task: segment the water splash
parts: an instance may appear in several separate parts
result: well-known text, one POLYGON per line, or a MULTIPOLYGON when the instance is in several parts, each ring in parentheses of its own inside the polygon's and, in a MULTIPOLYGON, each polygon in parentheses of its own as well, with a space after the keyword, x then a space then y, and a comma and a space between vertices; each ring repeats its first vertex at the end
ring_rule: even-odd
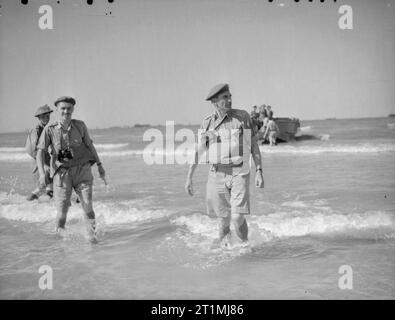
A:
MULTIPOLYGON (((118 225, 147 222, 165 218, 175 214, 174 211, 158 208, 153 208, 149 200, 142 199, 140 200, 110 201, 94 201, 94 207, 97 219, 100 219, 104 225, 118 225)), ((42 199, 32 202, 27 202, 23 196, 15 194, 11 196, 3 192, 0 195, 0 217, 10 220, 17 221, 21 221, 33 223, 45 223, 54 221, 56 213, 55 202, 48 199, 42 199)), ((73 205, 70 207, 67 218, 68 222, 82 219, 82 209, 72 201, 73 205)))

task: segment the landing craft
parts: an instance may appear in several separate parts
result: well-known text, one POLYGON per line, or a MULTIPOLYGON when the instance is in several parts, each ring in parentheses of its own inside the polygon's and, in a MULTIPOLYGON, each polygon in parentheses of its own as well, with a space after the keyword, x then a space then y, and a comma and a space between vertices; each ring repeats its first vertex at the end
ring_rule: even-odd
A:
MULTIPOLYGON (((279 118, 274 118, 275 123, 276 123, 279 128, 279 132, 277 138, 277 142, 288 142, 295 141, 295 138, 296 134, 300 132, 300 120, 296 118, 277 117, 279 118)), ((263 139, 263 133, 259 131, 259 136, 258 140, 263 143, 267 142, 267 138, 264 142, 263 139)))
POLYGON ((300 130, 300 123, 299 119, 295 118, 275 118, 274 120, 278 126, 280 131, 278 135, 277 140, 281 142, 288 142, 293 141, 295 140, 295 136, 300 130))

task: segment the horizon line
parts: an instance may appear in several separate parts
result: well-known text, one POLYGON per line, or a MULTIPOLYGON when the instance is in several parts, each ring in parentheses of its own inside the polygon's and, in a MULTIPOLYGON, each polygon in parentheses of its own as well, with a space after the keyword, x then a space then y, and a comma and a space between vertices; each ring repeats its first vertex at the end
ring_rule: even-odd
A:
MULTIPOLYGON (((313 121, 336 120, 354 120, 363 119, 386 118, 395 117, 395 113, 391 113, 386 116, 376 116, 368 117, 370 116, 363 117, 347 118, 329 117, 325 118, 309 119, 303 119, 292 117, 286 117, 285 118, 298 119, 301 121, 313 121)), ((90 130, 106 130, 118 128, 122 129, 131 128, 136 128, 136 125, 142 127, 164 127, 166 124, 150 124, 148 123, 144 124, 138 123, 130 125, 118 125, 103 127, 87 128, 90 130)), ((27 128, 22 131, 12 131, 0 132, 0 134, 7 134, 26 133, 32 128, 27 128)), ((198 126, 201 124, 195 124, 175 123, 176 126, 198 126)), ((280 118, 284 118, 284 117, 277 117, 280 118)), ((165 120, 168 121, 170 120, 165 120)))

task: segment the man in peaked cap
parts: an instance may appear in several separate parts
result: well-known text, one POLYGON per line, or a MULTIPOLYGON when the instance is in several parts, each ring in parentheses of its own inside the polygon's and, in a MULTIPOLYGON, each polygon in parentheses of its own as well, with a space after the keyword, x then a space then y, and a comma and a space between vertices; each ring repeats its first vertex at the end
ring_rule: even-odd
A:
POLYGON ((54 183, 54 196, 57 210, 56 229, 59 232, 64 232, 68 210, 71 204, 70 199, 73 188, 78 196, 83 210, 87 228, 89 240, 94 243, 97 242, 96 236, 95 219, 95 215, 92 202, 92 190, 93 178, 91 167, 95 162, 97 164, 100 177, 105 180, 105 172, 89 134, 87 127, 83 121, 72 119, 72 115, 76 102, 74 98, 65 96, 59 98, 54 102, 58 115, 58 120, 46 126, 38 144, 38 149, 37 158, 41 184, 45 183, 44 161, 43 156, 48 147, 52 149, 51 158, 51 164, 50 168, 54 183))
POLYGON ((210 91, 205 100, 208 101, 210 101, 218 95, 223 92, 229 92, 229 85, 225 83, 221 84, 219 84, 213 87, 210 91))
POLYGON ((56 107, 58 103, 62 102, 66 102, 72 104, 74 106, 76 104, 76 100, 72 97, 68 96, 62 96, 55 100, 54 104, 56 107))
POLYGON ((217 85, 211 89, 206 100, 211 101, 215 112, 204 119, 201 127, 195 154, 195 162, 190 165, 185 186, 186 191, 189 195, 193 195, 192 177, 202 155, 206 153, 205 163, 211 163, 207 185, 207 208, 208 214, 217 216, 220 220, 219 238, 215 241, 214 245, 220 245, 223 239, 230 234, 230 225, 232 220, 237 235, 243 242, 248 240, 248 226, 245 218, 250 212, 249 186, 250 168, 250 157, 252 156, 256 168, 255 185, 262 189, 264 185, 262 171, 261 156, 254 127, 248 112, 244 110, 232 109, 232 100, 229 85, 225 83, 217 85))
POLYGON ((39 178, 37 162, 36 163, 37 151, 37 145, 40 137, 44 128, 48 123, 50 119, 50 114, 54 111, 46 104, 38 108, 34 116, 37 117, 39 121, 35 128, 31 129, 28 135, 25 148, 28 154, 34 159, 33 168, 33 176, 37 187, 27 198, 28 202, 39 198, 42 194, 46 193, 51 199, 53 195, 53 190, 52 181, 50 178, 49 168, 50 162, 50 156, 48 152, 45 152, 44 157, 45 184, 46 185, 40 186, 38 182, 39 178))

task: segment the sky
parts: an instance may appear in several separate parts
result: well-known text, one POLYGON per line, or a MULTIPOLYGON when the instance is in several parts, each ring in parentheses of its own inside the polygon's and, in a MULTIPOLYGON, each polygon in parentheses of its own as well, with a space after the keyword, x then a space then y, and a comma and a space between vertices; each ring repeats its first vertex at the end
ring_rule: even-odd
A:
POLYGON ((321 1, 257 0, 115 0, 111 3, 105 0, 94 0, 91 6, 84 0, 30 0, 26 6, 17 0, 0 0, 0 132, 23 131, 35 125, 34 111, 41 105, 46 103, 53 107, 53 103, 58 96, 71 95, 77 100, 73 117, 85 121, 89 128, 102 128, 147 123, 164 126, 166 120, 181 124, 200 124, 202 119, 213 112, 213 107, 204 99, 212 87, 219 83, 229 83, 235 108, 250 110, 253 105, 270 104, 276 117, 295 117, 301 120, 335 118, 381 117, 395 112, 395 0, 367 0, 321 1), (53 12, 53 30, 40 30, 38 22, 40 17, 39 8, 43 4, 51 5, 53 12), (351 6, 353 13, 353 29, 343 30, 339 28, 338 21, 342 15, 338 10, 344 4, 351 6))

